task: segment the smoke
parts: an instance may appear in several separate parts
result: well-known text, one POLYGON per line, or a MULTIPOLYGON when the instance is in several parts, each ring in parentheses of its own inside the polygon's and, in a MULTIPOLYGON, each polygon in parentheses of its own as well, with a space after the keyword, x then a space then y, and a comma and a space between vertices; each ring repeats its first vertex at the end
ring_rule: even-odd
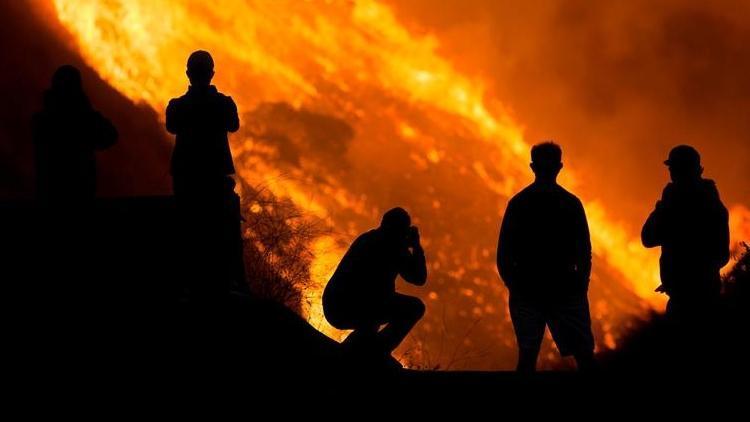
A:
POLYGON ((750 203, 750 184, 740 182, 750 177, 750 121, 747 117, 750 101, 750 5, 746 2, 650 1, 610 2, 532 0, 524 2, 510 1, 447 0, 437 7, 427 0, 392 1, 398 15, 417 30, 436 32, 443 53, 469 74, 476 74, 491 82, 490 93, 502 101, 525 128, 529 140, 553 138, 564 144, 566 165, 574 167, 584 183, 579 187, 588 198, 599 198, 606 204, 618 204, 611 211, 637 228, 668 178, 661 162, 673 145, 686 142, 697 147, 703 154, 706 177, 715 178, 727 204, 750 203))
POLYGON ((278 147, 281 159, 298 166, 302 157, 315 160, 326 166, 327 172, 338 172, 347 165, 345 155, 348 147, 354 137, 354 130, 346 121, 322 114, 306 110, 296 110, 287 103, 263 103, 250 113, 242 118, 253 137, 278 147))

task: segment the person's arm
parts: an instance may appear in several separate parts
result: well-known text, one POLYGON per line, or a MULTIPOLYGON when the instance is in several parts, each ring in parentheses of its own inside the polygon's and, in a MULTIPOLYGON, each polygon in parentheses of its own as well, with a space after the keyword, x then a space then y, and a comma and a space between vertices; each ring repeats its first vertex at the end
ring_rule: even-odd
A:
POLYGON ((577 205, 578 209, 576 213, 576 243, 577 247, 576 254, 576 267, 578 278, 587 288, 589 283, 592 265, 592 250, 590 237, 590 233, 584 207, 578 200, 577 205))
POLYGON ((515 284, 515 279, 517 262, 514 256, 515 249, 517 225, 515 208, 513 201, 509 202, 503 217, 498 242, 496 262, 499 273, 504 283, 510 288, 515 284))
POLYGON ((729 217, 728 211, 721 201, 717 197, 716 223, 717 221, 716 231, 717 235, 716 239, 716 243, 714 247, 716 263, 719 268, 723 267, 730 261, 730 240, 729 217))
POLYGON ((180 117, 180 113, 178 108, 178 104, 174 99, 169 101, 166 111, 166 128, 168 132, 175 135, 180 132, 182 127, 182 123, 180 117))
POLYGON ((228 132, 235 132, 239 129, 240 125, 238 113, 236 105, 231 97, 226 97, 226 127, 225 127, 228 132))
POLYGON ((670 188, 668 184, 661 199, 656 203, 655 208, 649 216, 642 229, 641 236, 642 244, 647 248, 651 248, 663 245, 666 219, 666 201, 668 201, 668 191, 670 188))
POLYGON ((410 248, 403 252, 399 273, 404 280, 412 284, 419 286, 425 285, 427 278, 426 260, 423 249, 420 242, 418 230, 414 227, 412 232, 410 248))
POLYGON ((117 142, 118 136, 118 131, 111 121, 103 116, 98 112, 94 112, 93 119, 94 135, 93 133, 94 143, 93 147, 98 150, 109 148, 117 142))
POLYGON ((37 147, 41 146, 45 144, 47 139, 46 126, 44 120, 44 118, 41 113, 35 114, 32 118, 31 126, 32 140, 34 146, 37 147))

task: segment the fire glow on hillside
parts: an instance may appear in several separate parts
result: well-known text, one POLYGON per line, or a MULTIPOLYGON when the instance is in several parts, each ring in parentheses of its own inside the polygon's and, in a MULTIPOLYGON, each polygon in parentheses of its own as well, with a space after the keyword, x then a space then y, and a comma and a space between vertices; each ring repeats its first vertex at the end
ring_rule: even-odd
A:
MULTIPOLYGON (((186 57, 197 48, 211 51, 217 64, 215 84, 238 103, 244 128, 231 140, 239 176, 252 186, 263 185, 278 197, 287 198, 304 212, 327 223, 332 232, 312 242, 315 258, 310 272, 316 287, 305 293, 309 303, 305 316, 319 329, 334 337, 341 337, 322 317, 320 299, 321 290, 349 242, 360 232, 376 225, 382 211, 399 204, 409 210, 422 230, 431 278, 425 290, 409 290, 423 298, 428 306, 428 314, 402 349, 402 360, 424 366, 449 365, 488 369, 512 367, 514 342, 505 304, 507 296, 494 266, 497 231, 507 199, 531 180, 528 168, 529 141, 524 139, 522 128, 505 113, 502 104, 485 96, 483 81, 457 71, 449 59, 437 54, 437 38, 409 33, 390 9, 374 0, 342 1, 280 1, 52 0, 59 19, 75 38, 84 59, 110 84, 135 102, 144 103, 162 114, 168 100, 184 92, 187 82, 184 74, 186 57)), ((595 257, 591 304, 599 347, 613 348, 631 320, 663 305, 663 297, 653 293, 658 281, 657 251, 643 249, 639 240, 606 214, 607 204, 583 197, 590 224, 595 257)), ((732 230, 737 239, 750 237, 750 211, 737 205, 732 210, 732 230)), ((566 169, 563 184, 572 190, 584 182, 566 169)))

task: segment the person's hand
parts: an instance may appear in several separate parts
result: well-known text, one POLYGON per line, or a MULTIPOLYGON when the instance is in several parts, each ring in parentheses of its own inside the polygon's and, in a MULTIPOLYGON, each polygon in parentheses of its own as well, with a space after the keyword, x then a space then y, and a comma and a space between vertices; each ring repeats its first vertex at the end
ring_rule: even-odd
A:
POLYGON ((409 231, 409 235, 408 237, 409 241, 409 245, 413 247, 419 247, 420 245, 420 236, 418 228, 415 226, 411 226, 409 231))
POLYGON ((662 193, 661 201, 663 204, 672 202, 677 193, 677 186, 673 183, 668 183, 665 187, 662 193))

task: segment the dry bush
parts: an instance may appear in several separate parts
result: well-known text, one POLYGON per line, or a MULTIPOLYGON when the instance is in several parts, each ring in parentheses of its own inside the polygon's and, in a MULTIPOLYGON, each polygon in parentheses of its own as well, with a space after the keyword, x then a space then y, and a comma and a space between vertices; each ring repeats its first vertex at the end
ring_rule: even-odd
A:
POLYGON ((303 293, 310 284, 310 265, 314 257, 310 247, 312 241, 326 232, 325 226, 318 220, 301 212, 290 200, 277 198, 268 190, 262 187, 252 187, 244 184, 241 207, 244 220, 242 227, 244 248, 244 255, 247 277, 251 292, 257 297, 274 301, 296 311, 301 310, 303 293))

